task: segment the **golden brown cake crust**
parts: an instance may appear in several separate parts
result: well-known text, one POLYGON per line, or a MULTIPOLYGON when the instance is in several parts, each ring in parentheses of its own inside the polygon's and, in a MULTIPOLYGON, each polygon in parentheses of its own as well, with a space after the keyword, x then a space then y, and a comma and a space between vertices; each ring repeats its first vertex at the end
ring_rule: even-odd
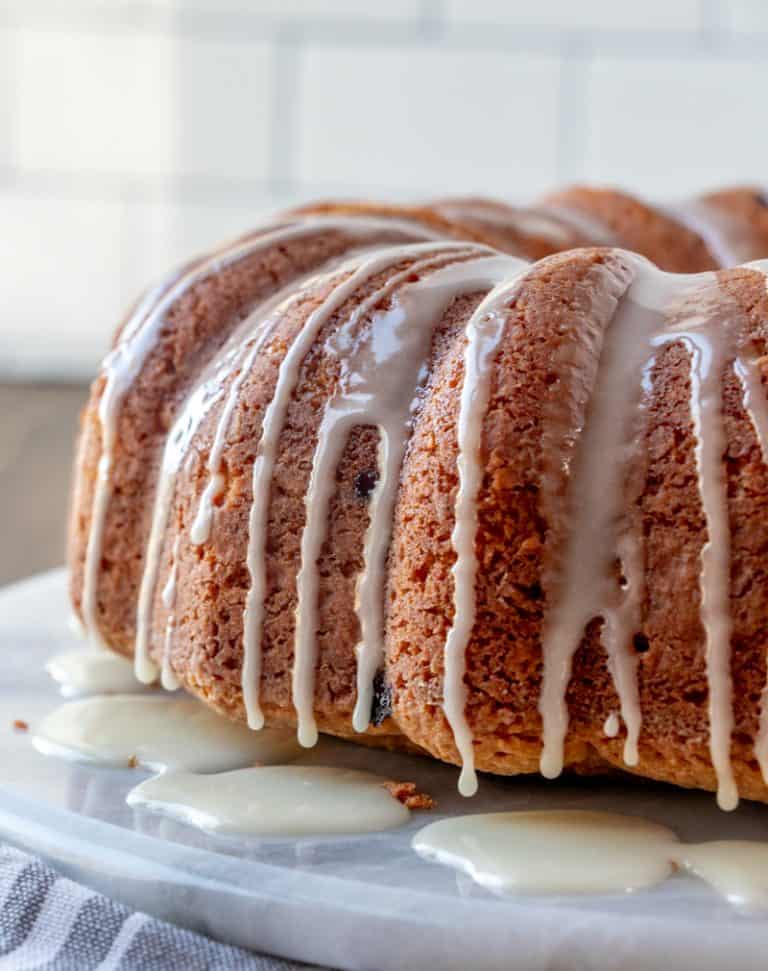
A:
MULTIPOLYGON (((241 686, 243 611, 250 579, 245 565, 253 463, 260 438, 265 408, 273 397, 278 368, 287 348, 311 313, 329 293, 338 276, 331 276, 285 315, 239 391, 228 438, 225 486, 210 539, 204 548, 192 549, 188 538, 189 526, 205 485, 209 444, 216 413, 202 426, 191 459, 180 476, 163 555, 163 575, 167 575, 174 541, 180 536, 176 630, 172 645, 172 665, 189 689, 236 718, 245 718, 241 686)), ((304 362, 283 431, 269 497, 267 540, 268 588, 262 646, 261 704, 269 721, 295 723, 291 695, 296 578, 299 569, 301 531, 305 521, 305 499, 322 407, 331 395, 336 379, 335 365, 321 350, 326 338, 364 297, 374 292, 398 267, 389 267, 385 273, 372 277, 329 321, 304 362)), ((377 435, 375 429, 359 427, 352 432, 335 477, 337 485, 330 509, 328 534, 319 563, 320 584, 314 707, 318 725, 323 731, 349 736, 355 697, 355 646, 359 639, 359 626, 354 610, 356 578, 362 566, 363 539, 368 520, 366 499, 358 487, 360 478, 376 468, 377 435)), ((153 616, 156 651, 159 656, 167 613, 158 599, 164 576, 160 578, 153 616)), ((448 319, 463 319, 469 309, 466 298, 453 304, 448 319)), ((371 733, 391 734, 397 730, 389 719, 371 733)))
POLYGON ((701 197, 701 202, 722 213, 727 220, 731 222, 733 232, 739 239, 746 255, 751 259, 768 258, 768 191, 746 186, 726 189, 706 194, 701 197))
POLYGON ((409 220, 431 232, 437 237, 475 242, 488 245, 498 245, 498 238, 486 231, 484 227, 472 226, 468 223, 441 215, 437 209, 429 205, 388 205, 366 200, 327 200, 316 202, 289 210, 288 215, 320 216, 335 215, 355 217, 378 217, 386 219, 409 220))
POLYGON ((542 210, 523 210, 514 208, 496 200, 479 197, 450 197, 431 202, 429 207, 444 218, 451 219, 483 235, 488 243, 500 249, 533 261, 540 259, 559 251, 597 244, 596 240, 586 237, 573 228, 562 224, 542 210))
MULTIPOLYGON (((137 604, 166 436, 203 367, 255 305, 287 284, 295 289, 234 397, 221 472, 224 482, 209 539, 195 547, 188 533, 210 474, 208 459, 224 401, 240 373, 235 369, 224 379, 218 403, 203 418, 175 483, 151 606, 150 655, 161 662, 170 612, 160 597, 176 556, 177 574, 169 664, 185 687, 231 718, 242 719, 243 612, 250 579, 246 561, 253 464, 285 351, 335 286, 352 272, 333 262, 365 247, 437 236, 488 241, 490 236, 421 207, 402 208, 360 204, 310 206, 313 213, 384 220, 365 243, 350 229, 328 229, 253 253, 202 278, 169 306, 157 339, 120 405, 97 589, 98 630, 111 647, 130 656, 135 647, 137 604), (325 272, 298 292, 295 282, 320 269, 325 272)), ((543 427, 548 406, 565 398, 587 420, 583 360, 565 375, 555 365, 577 328, 588 322, 606 326, 600 296, 611 290, 625 254, 593 247, 549 257, 531 268, 505 310, 505 334, 493 371, 490 405, 483 421, 482 452, 484 475, 479 504, 477 619, 467 655, 468 715, 478 769, 507 774, 537 771, 541 747, 541 628, 549 593, 544 565, 561 540, 541 501, 541 468, 563 465, 545 446, 543 427)), ((646 593, 635 643, 643 721, 637 774, 686 786, 716 788, 709 750, 708 687, 700 611, 699 564, 706 531, 696 477, 688 351, 673 343, 657 355, 643 436, 641 488, 630 500, 645 537, 646 593)), ((455 298, 435 326, 426 392, 420 399, 401 480, 389 559, 385 687, 394 709, 359 740, 367 744, 424 750, 451 763, 459 756, 443 712, 443 649, 452 618, 452 533, 457 485, 457 424, 467 321, 488 289, 455 298)), ((306 520, 305 500, 321 413, 337 385, 338 368, 323 343, 379 285, 415 260, 406 256, 363 283, 328 319, 302 364, 280 437, 275 471, 267 496, 267 568, 261 701, 269 722, 295 723, 291 686, 301 532, 306 520)), ((742 796, 768 801, 753 750, 766 667, 764 653, 766 554, 768 550, 768 473, 735 376, 723 373, 728 505, 732 542, 731 591, 735 728, 732 749, 734 770, 742 796)), ((314 707, 319 729, 350 738, 359 627, 354 605, 378 443, 376 428, 360 425, 352 431, 337 470, 327 535, 318 564, 320 580, 314 707)), ((575 657, 567 699, 571 722, 565 752, 567 768, 586 773, 624 768, 621 738, 606 738, 602 724, 619 705, 594 618, 575 657)), ((98 377, 83 417, 70 531, 72 603, 82 610, 85 565, 102 442, 98 413, 107 377, 98 377)), ((610 227, 628 241, 643 237, 645 254, 674 269, 700 269, 713 263, 701 239, 688 231, 673 241, 671 219, 614 193, 610 227)), ((720 273, 720 285, 732 300, 745 339, 766 354, 768 307, 764 274, 742 269, 720 273)), ((553 198, 607 220, 608 192, 574 189, 553 198)))
MULTIPOLYGON (((205 364, 256 304, 290 282, 365 243, 352 232, 321 227, 314 234, 254 252, 221 269, 215 268, 173 303, 163 316, 163 326, 135 380, 131 384, 119 410, 116 428, 116 452, 112 462, 110 499, 105 520, 103 551, 98 571, 97 618, 100 635, 110 647, 129 656, 133 653, 136 630, 136 609, 162 453, 174 416, 205 364)), ((95 381, 82 420, 69 529, 68 557, 71 595, 75 609, 81 613, 87 548, 102 444, 98 409, 107 381, 103 372, 95 381)), ((418 226, 408 231, 384 224, 368 235, 368 245, 393 243, 419 239, 418 226)), ((260 233, 251 237, 257 247, 260 233)))
POLYGON ((615 236, 615 245, 640 253, 666 271, 681 273, 694 273, 718 268, 719 264, 702 237, 674 217, 627 194, 614 189, 574 186, 546 196, 543 202, 574 209, 596 219, 615 236))
MULTIPOLYGON (((541 745, 541 721, 537 708, 542 675, 541 628, 547 596, 543 567, 551 535, 540 505, 540 468, 558 459, 542 452, 542 427, 547 401, 568 391, 551 366, 562 329, 581 315, 594 315, 594 297, 609 257, 600 251, 583 251, 544 260, 528 275, 508 311, 506 336, 495 368, 492 398, 484 424, 482 455, 485 472, 479 506, 477 618, 467 654, 467 719, 473 734, 477 768, 511 774, 537 771, 541 745)), ((639 507, 646 537, 646 590, 642 628, 638 633, 640 699, 643 713, 638 774, 687 786, 715 789, 708 745, 707 680, 699 610, 699 557, 706 535, 694 467, 694 441, 688 402, 688 354, 676 343, 660 354, 654 372, 644 453, 646 465, 639 507)), ((462 378, 461 341, 450 342, 437 366, 404 471, 391 564, 387 659, 396 719, 407 736, 444 761, 459 763, 453 736, 443 714, 443 650, 452 615, 451 536, 457 479, 455 464, 458 404, 454 389, 462 378)), ((768 795, 752 753, 760 695, 765 679, 762 565, 768 542, 768 479, 755 436, 732 378, 726 377, 727 470, 733 547, 731 603, 735 622, 733 668, 736 728, 732 748, 735 776, 743 796, 768 801, 768 795)), ((604 719, 619 707, 595 620, 575 657, 567 698, 571 722, 566 744, 566 765, 579 771, 604 764, 623 769, 622 741, 603 734, 604 719)), ((723 284, 744 312, 744 330, 764 348, 768 305, 763 275, 741 270, 723 274, 723 284)))

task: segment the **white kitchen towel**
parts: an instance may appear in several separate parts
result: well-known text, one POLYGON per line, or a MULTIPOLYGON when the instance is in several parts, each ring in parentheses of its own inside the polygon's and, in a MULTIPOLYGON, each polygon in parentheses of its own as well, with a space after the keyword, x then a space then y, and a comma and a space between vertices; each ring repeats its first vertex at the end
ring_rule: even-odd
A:
POLYGON ((0 843, 0 971, 300 971, 310 971, 309 966, 267 956, 259 956, 171 925, 130 909, 61 876, 40 860, 0 843))

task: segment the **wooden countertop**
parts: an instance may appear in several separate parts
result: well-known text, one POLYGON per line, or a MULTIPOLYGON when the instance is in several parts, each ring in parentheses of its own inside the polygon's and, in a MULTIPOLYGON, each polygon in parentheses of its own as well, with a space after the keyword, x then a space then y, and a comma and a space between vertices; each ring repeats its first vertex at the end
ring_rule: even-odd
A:
POLYGON ((84 387, 16 384, 0 384, 0 585, 63 563, 70 474, 78 416, 88 390, 84 387))

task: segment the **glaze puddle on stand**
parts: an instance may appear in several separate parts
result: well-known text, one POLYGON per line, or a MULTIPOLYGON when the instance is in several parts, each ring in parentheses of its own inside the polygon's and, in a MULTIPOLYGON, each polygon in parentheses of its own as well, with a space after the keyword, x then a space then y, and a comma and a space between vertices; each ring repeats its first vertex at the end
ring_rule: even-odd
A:
POLYGON ((437 821, 420 830, 411 842, 416 853, 428 860, 452 866, 469 874, 479 885, 499 893, 546 894, 585 894, 628 893, 657 885, 679 868, 700 877, 732 903, 752 909, 768 906, 768 843, 745 841, 718 841, 696 844, 681 843, 673 831, 664 826, 638 817, 602 812, 555 810, 468 815, 437 821))
POLYGON ((146 687, 137 680, 134 673, 132 660, 107 650, 82 648, 57 654, 46 664, 46 671, 61 687, 62 693, 68 696, 79 694, 126 693, 146 691, 146 687))
POLYGON ((215 778, 186 772, 167 772, 149 779, 131 790, 127 798, 128 805, 159 811, 209 832, 250 836, 291 836, 368 833, 395 828, 408 822, 410 811, 385 789, 385 779, 368 772, 318 766, 270 766, 245 769, 219 774, 215 778))
POLYGON ((371 773, 332 767, 274 765, 294 760, 301 751, 293 731, 274 728, 253 731, 244 724, 231 722, 190 697, 111 695, 81 699, 58 707, 42 721, 32 741, 43 754, 118 766, 143 766, 164 772, 139 784, 127 796, 128 805, 159 811, 210 832, 254 836, 287 836, 375 832, 400 826, 410 818, 409 810, 385 789, 386 779, 371 773))
POLYGON ((175 768, 201 772, 222 772, 255 764, 291 761, 300 751, 292 732, 268 728, 256 734, 243 724, 232 722, 190 697, 112 695, 87 698, 64 704, 47 716, 36 730, 33 741, 37 748, 44 753, 115 766, 138 764, 152 768, 175 768))

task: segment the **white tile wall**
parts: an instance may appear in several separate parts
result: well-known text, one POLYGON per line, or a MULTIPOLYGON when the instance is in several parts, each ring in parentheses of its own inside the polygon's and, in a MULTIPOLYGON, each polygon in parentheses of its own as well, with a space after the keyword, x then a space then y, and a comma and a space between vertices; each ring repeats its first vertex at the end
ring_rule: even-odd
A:
POLYGON ((129 198, 124 202, 120 241, 121 277, 121 295, 123 304, 127 306, 137 295, 163 275, 164 269, 180 263, 190 252, 182 252, 174 248, 173 219, 175 208, 165 201, 153 201, 129 198))
POLYGON ((0 29, 0 167, 9 168, 13 165, 12 138, 12 113, 14 109, 14 97, 11 85, 15 73, 13 61, 14 47, 14 35, 12 31, 0 29))
POLYGON ((183 177, 199 175, 228 179, 265 179, 269 173, 273 92, 273 55, 270 47, 262 43, 237 40, 225 42, 182 36, 177 45, 176 79, 178 90, 173 127, 175 131, 176 169, 183 177))
POLYGON ((392 187, 419 193, 443 193, 461 186, 470 191, 506 192, 517 178, 533 191, 540 191, 555 180, 559 75, 559 62, 553 57, 490 53, 481 59, 466 51, 434 51, 419 47, 408 49, 383 48, 368 51, 344 48, 310 50, 300 66, 298 112, 297 173, 302 182, 347 185, 353 190, 392 187))
POLYGON ((483 191, 523 200, 565 180, 588 179, 618 183, 664 199, 739 178, 768 182, 768 126, 761 124, 768 81, 768 3, 763 0, 646 0, 641 4, 600 0, 205 0, 0 0, 0 257, 7 269, 0 283, 0 374, 89 375, 125 302, 170 264, 245 230, 270 209, 317 196, 370 194, 402 199, 447 192, 483 191))
POLYGON ((763 33, 768 32, 768 4, 763 0, 730 0, 727 11, 729 24, 734 31, 741 34, 750 34, 754 32, 763 33))
POLYGON ((171 173, 174 157, 174 123, 176 104, 174 43, 172 37, 124 33, 116 36, 97 33, 20 29, 15 34, 16 102, 13 116, 17 163, 22 170, 111 173, 144 177, 171 173))
POLYGON ((684 62, 654 59, 619 60, 606 58, 595 62, 590 75, 587 96, 588 111, 587 146, 581 175, 604 182, 643 186, 643 190, 660 198, 691 193, 726 180, 735 181, 766 178, 759 166, 766 161, 767 138, 760 122, 768 86, 768 63, 749 63, 708 57, 684 62))
POLYGON ((4 374, 29 377, 38 374, 64 374, 81 372, 87 363, 107 349, 110 335, 125 302, 122 283, 121 242, 123 207, 119 202, 53 199, 32 196, 19 192, 3 192, 0 196, 2 227, 0 234, 0 265, 6 268, 2 282, 2 318, 0 322, 0 357, 4 374))
POLYGON ((243 192, 242 201, 225 204, 181 204, 169 207, 169 231, 170 263, 175 264, 197 253, 202 253, 238 236, 264 219, 282 203, 266 192, 243 192))

